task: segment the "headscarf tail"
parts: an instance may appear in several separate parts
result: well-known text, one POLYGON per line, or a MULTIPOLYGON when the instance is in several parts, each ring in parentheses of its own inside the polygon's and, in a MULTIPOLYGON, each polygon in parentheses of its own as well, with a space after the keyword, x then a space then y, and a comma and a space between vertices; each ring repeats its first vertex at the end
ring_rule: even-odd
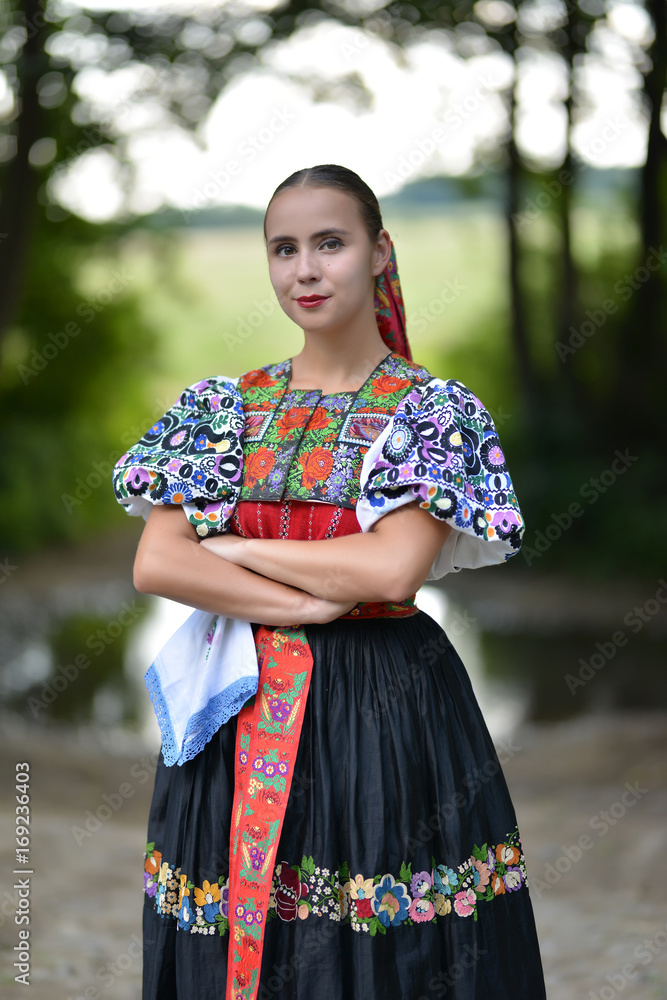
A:
POLYGON ((406 328, 405 311, 397 265, 394 244, 391 240, 391 256, 383 272, 376 278, 375 289, 375 311, 378 328, 385 343, 391 350, 403 356, 408 360, 412 360, 412 355, 407 336, 406 328))

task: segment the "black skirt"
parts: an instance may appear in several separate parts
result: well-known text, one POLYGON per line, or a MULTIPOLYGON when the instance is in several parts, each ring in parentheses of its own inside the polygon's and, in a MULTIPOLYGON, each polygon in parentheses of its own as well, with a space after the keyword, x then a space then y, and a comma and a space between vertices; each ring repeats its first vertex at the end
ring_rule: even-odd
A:
MULTIPOLYGON (((314 661, 292 784, 279 843, 261 965, 258 1000, 433 1000, 542 1000, 546 995, 538 943, 515 813, 498 757, 464 666, 439 624, 422 611, 411 617, 337 621, 305 627, 314 661)), ((234 715, 191 762, 167 768, 160 756, 149 820, 144 925, 143 1000, 219 1000, 225 996, 229 935, 218 915, 225 914, 237 720, 234 715), (181 881, 190 888, 184 915, 181 881), (162 866, 160 885, 149 873, 162 866)))

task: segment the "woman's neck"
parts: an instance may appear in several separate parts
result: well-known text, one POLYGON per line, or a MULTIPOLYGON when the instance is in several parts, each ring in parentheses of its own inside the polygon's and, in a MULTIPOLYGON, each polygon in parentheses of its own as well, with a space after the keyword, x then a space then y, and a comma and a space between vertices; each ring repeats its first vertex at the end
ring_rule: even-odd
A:
POLYGON ((370 374, 390 351, 378 333, 378 337, 365 347, 361 346, 353 352, 341 352, 339 344, 315 343, 309 338, 300 353, 292 358, 291 377, 288 389, 319 389, 324 394, 357 390, 364 384, 370 374))

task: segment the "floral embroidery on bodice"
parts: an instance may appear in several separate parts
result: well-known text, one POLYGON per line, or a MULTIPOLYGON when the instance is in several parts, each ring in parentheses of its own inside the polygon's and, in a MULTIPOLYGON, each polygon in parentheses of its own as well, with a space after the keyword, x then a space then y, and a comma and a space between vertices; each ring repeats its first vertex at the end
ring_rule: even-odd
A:
POLYGON ((239 500, 280 500, 284 498, 322 501, 353 509, 358 501, 361 464, 369 446, 383 431, 403 397, 416 385, 432 378, 427 369, 390 351, 379 363, 358 390, 323 395, 318 389, 289 389, 291 359, 247 372, 239 379, 238 388, 243 398, 245 415, 243 480, 239 500))

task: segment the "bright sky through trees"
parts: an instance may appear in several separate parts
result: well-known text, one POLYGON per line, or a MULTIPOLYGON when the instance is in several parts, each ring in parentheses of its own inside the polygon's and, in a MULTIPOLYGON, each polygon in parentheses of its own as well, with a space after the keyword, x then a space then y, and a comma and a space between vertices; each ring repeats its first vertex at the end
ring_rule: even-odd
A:
MULTIPOLYGON (((127 152, 136 166, 136 183, 129 208, 144 213, 166 204, 185 210, 221 204, 264 206, 276 184, 295 169, 320 162, 341 162, 358 171, 380 196, 396 191, 404 182, 434 173, 464 174, 491 154, 506 129, 505 105, 499 93, 508 83, 512 62, 504 54, 484 53, 461 59, 442 39, 409 47, 405 66, 399 67, 382 42, 357 30, 330 23, 307 29, 267 54, 267 68, 236 79, 223 93, 199 128, 197 139, 164 122, 157 106, 134 95, 148 69, 123 69, 111 75, 92 68, 81 70, 77 90, 116 119, 119 131, 128 135, 127 152), (314 101, 304 85, 279 77, 278 71, 305 74, 313 71, 332 80, 356 71, 373 95, 371 107, 355 107, 352 97, 344 93, 335 101, 314 101)), ((592 32, 574 83, 587 95, 587 106, 573 125, 573 149, 583 162, 596 167, 637 166, 644 162, 646 147, 646 120, 638 101, 642 80, 635 58, 651 43, 651 23, 641 4, 610 1, 606 16, 592 32)), ((564 153, 565 129, 564 91, 565 69, 560 55, 526 47, 519 65, 520 82, 517 139, 522 155, 537 167, 558 167, 564 153)), ((93 146, 57 183, 57 195, 71 209, 94 221, 111 218, 124 204, 113 155, 93 146)), ((500 0, 481 0, 479 5, 489 22, 502 18, 508 6, 500 0)), ((550 19, 558 9, 558 0, 542 0, 528 17, 550 19)), ((154 3, 143 7, 176 9, 176 4, 154 3)), ((90 8, 107 6, 90 1, 90 8)))

